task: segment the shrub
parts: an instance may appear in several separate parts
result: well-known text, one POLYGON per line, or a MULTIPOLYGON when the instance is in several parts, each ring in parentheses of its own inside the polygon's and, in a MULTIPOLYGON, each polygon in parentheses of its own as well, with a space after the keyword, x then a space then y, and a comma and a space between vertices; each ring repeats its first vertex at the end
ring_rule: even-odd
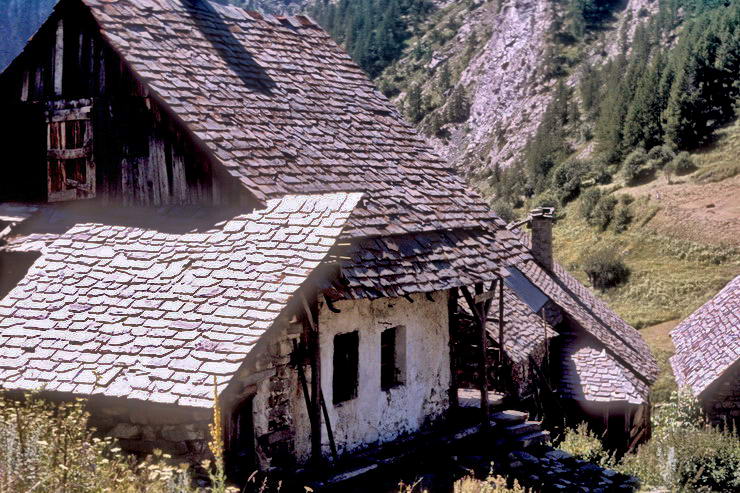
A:
POLYGON ((531 201, 534 207, 553 207, 557 208, 559 205, 559 201, 557 197, 553 193, 549 192, 544 192, 535 196, 531 201))
POLYGON ((467 477, 455 482, 453 489, 453 493, 525 493, 526 490, 520 486, 518 482, 514 480, 511 487, 508 486, 508 482, 505 477, 489 475, 487 479, 483 480, 479 480, 473 477, 467 477))
POLYGON ((595 226, 603 231, 609 226, 614 216, 614 210, 618 202, 617 199, 609 195, 603 195, 592 210, 588 222, 591 226, 595 226))
POLYGON ((611 467, 613 462, 612 458, 604 446, 602 442, 588 427, 586 423, 581 423, 574 429, 570 428, 566 429, 562 440, 557 447, 578 459, 597 464, 603 467, 611 467))
POLYGON ((581 265, 589 280, 594 287, 602 290, 614 287, 627 281, 630 273, 629 269, 619 257, 615 249, 607 247, 590 253, 586 253, 581 259, 581 265))
POLYGON ((632 211, 631 204, 634 199, 628 195, 622 195, 619 200, 617 205, 614 209, 613 217, 611 221, 611 225, 614 231, 618 233, 624 232, 632 221, 634 216, 632 211))
POLYGON ((627 184, 634 184, 641 179, 646 177, 655 171, 652 163, 648 161, 648 156, 644 149, 638 148, 628 154, 623 163, 622 168, 622 172, 627 184))
POLYGON ((580 194, 581 181, 585 167, 583 163, 579 161, 566 161, 552 170, 550 178, 552 188, 557 196, 560 203, 564 205, 576 198, 580 194))
POLYGON ((693 160, 689 154, 684 151, 675 156, 675 158, 671 161, 670 165, 670 172, 676 175, 683 175, 688 174, 696 170, 696 166, 693 160))
POLYGON ((658 169, 662 169, 676 157, 675 153, 673 151, 668 145, 662 145, 653 147, 648 153, 648 159, 652 164, 653 168, 658 169))
POLYGON ((517 217, 511 205, 507 202, 503 200, 499 199, 492 204, 492 208, 495 213, 504 221, 508 224, 517 219, 517 217))
POLYGON ((27 396, 22 402, 0 398, 0 491, 77 492, 81 493, 105 491, 129 493, 137 492, 172 492, 185 493, 198 491, 190 485, 187 467, 171 467, 164 462, 170 457, 158 452, 143 463, 137 465, 133 459, 121 453, 114 440, 94 437, 93 431, 87 427, 89 417, 83 400, 54 404, 32 396, 27 396))
POLYGON ((640 447, 636 453, 625 456, 617 468, 622 472, 636 475, 649 486, 667 488, 673 491, 708 491, 731 492, 740 490, 740 441, 736 434, 721 431, 704 425, 698 403, 689 390, 682 390, 673 393, 667 403, 657 406, 653 419, 654 434, 653 439, 640 447))
POLYGON ((597 188, 590 188, 581 195, 579 211, 582 218, 591 224, 591 214, 598 204, 602 196, 602 192, 597 188))
POLYGON ((697 399, 693 395, 690 390, 685 388, 672 392, 667 401, 655 407, 655 411, 652 418, 652 422, 654 429, 654 433, 656 437, 662 437, 673 433, 686 431, 700 428, 705 424, 700 406, 697 399))
POLYGON ((614 210, 614 214, 611 223, 612 227, 615 232, 620 233, 626 231, 633 218, 633 215, 630 207, 626 204, 620 203, 614 210))

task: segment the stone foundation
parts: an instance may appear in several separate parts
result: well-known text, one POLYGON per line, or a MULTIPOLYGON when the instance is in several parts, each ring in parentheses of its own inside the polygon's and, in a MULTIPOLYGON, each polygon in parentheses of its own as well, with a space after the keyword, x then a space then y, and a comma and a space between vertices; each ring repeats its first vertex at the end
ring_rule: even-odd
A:
POLYGON ((207 444, 210 438, 208 426, 212 419, 211 411, 206 409, 194 409, 140 402, 128 402, 94 399, 88 402, 88 409, 91 414, 90 423, 100 434, 118 439, 122 450, 144 456, 152 453, 157 449, 171 455, 174 461, 198 464, 211 457, 207 444))

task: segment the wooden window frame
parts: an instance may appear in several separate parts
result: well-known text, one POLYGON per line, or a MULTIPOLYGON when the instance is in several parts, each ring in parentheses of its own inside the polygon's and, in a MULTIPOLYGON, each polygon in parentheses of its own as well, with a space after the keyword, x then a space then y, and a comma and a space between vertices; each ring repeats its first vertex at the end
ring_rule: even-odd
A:
POLYGON ((359 380, 359 331, 353 331, 334 335, 333 360, 333 382, 332 391, 333 403, 336 405, 355 399, 358 394, 359 380))
POLYGON ((396 326, 381 331, 381 360, 380 365, 381 375, 381 389, 384 391, 389 391, 394 388, 401 386, 405 383, 406 363, 406 329, 402 326, 396 326))

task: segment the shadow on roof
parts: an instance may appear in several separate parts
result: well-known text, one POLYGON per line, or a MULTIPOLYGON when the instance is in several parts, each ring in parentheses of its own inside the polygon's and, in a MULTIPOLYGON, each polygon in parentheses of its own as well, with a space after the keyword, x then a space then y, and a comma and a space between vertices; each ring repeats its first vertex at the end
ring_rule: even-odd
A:
POLYGON ((105 225, 134 227, 166 233, 176 234, 209 231, 222 222, 249 211, 227 207, 216 208, 197 206, 165 206, 154 209, 144 207, 103 205, 95 201, 78 201, 75 202, 40 205, 39 211, 17 226, 12 233, 17 235, 36 234, 63 234, 77 224, 96 223, 105 225))
POLYGON ((242 42, 236 38, 221 15, 211 3, 205 0, 182 0, 182 4, 188 14, 201 32, 231 69, 242 81, 248 89, 272 96, 272 91, 276 86, 274 81, 259 64, 247 50, 242 42))

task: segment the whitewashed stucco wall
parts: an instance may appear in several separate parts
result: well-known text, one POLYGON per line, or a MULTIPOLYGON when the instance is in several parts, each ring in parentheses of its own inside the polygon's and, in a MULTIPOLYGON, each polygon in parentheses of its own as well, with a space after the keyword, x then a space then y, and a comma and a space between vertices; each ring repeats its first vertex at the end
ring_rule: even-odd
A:
MULTIPOLYGON (((443 416, 449 406, 450 367, 449 352, 449 332, 447 307, 449 291, 434 293, 432 302, 423 295, 412 295, 413 303, 403 298, 341 301, 335 304, 341 313, 333 313, 325 306, 321 306, 319 317, 322 375, 322 385, 337 446, 340 454, 363 448, 372 444, 389 441, 417 430, 427 423, 443 416), (357 397, 339 404, 333 404, 333 342, 336 334, 359 330, 359 377, 357 397), (380 380, 381 334, 384 329, 399 326, 405 327, 406 355, 405 384, 383 391, 380 380)), ((295 433, 295 452, 300 463, 310 458, 310 426, 301 392, 292 392, 295 433)), ((322 439, 325 454, 329 455, 329 444, 325 426, 322 439)))

